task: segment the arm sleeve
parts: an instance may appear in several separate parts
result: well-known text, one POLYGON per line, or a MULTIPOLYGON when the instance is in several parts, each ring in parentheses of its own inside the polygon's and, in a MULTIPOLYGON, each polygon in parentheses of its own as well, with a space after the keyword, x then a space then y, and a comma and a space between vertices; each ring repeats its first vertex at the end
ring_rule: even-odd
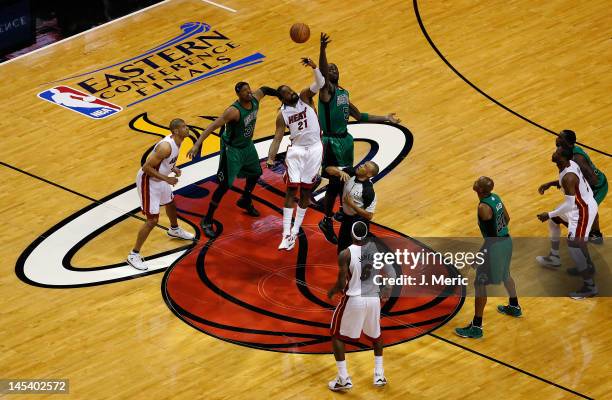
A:
POLYGON ((263 86, 259 88, 265 95, 270 96, 278 97, 279 95, 276 89, 270 88, 272 87, 263 86))
POLYGON ((565 197, 565 201, 558 207, 554 210, 548 213, 550 218, 556 217, 560 215, 565 214, 572 210, 575 203, 575 196, 571 196, 567 195, 565 197))
POLYGON ((310 88, 309 88, 312 93, 316 93, 323 87, 325 83, 325 79, 322 74, 318 68, 317 68, 313 70, 314 78, 315 81, 311 84, 310 88))

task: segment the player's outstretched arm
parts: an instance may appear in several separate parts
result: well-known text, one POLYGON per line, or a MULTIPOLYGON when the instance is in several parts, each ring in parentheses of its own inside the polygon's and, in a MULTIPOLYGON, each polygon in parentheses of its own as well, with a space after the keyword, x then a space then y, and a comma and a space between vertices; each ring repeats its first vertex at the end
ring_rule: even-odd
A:
POLYGON ((578 183, 578 178, 576 174, 572 173, 567 173, 562 180, 562 186, 564 190, 565 194, 565 201, 554 210, 550 212, 538 215, 538 218, 543 222, 550 218, 554 218, 567 213, 571 211, 575 204, 575 188, 578 183))
POLYGON ((542 195, 543 195, 545 191, 549 189, 550 187, 554 186, 558 188, 560 188, 560 186, 558 180, 554 180, 556 181, 551 181, 543 184, 539 187, 538 192, 542 195))
MULTIPOLYGON (((320 49, 319 64, 319 68, 325 80, 325 84, 321 89, 321 93, 325 92, 327 94, 329 86, 329 65, 327 60, 326 49, 327 46, 331 41, 328 35, 322 32, 320 38, 320 49)), ((327 101, 330 99, 325 99, 323 100, 327 101)))
POLYGON ((353 103, 349 103, 349 112, 351 117, 358 121, 363 122, 384 122, 399 123, 402 121, 398 118, 397 118, 395 113, 390 113, 385 116, 374 115, 366 113, 361 113, 357 107, 353 103))
POLYGON ((314 81, 309 87, 302 90, 300 94, 301 99, 308 104, 313 105, 312 99, 316 94, 324 85, 326 80, 325 79, 316 65, 311 59, 307 58, 302 58, 302 64, 305 66, 310 66, 313 70, 314 77, 314 81))
POLYGON ((158 171, 159 166, 163 160, 171 155, 171 148, 169 143, 163 142, 159 144, 148 158, 142 168, 142 169, 149 177, 153 177, 163 181, 165 181, 172 185, 176 184, 179 180, 175 177, 171 177, 162 175, 158 171))
POLYGON ((325 168, 325 173, 326 171, 329 175, 338 177, 343 182, 345 182, 350 179, 350 178, 349 174, 348 174, 338 167, 333 166, 329 166, 325 168))
POLYGON ((279 97, 279 95, 277 90, 270 87, 264 86, 262 86, 253 93, 253 97, 259 101, 260 100, 264 97, 267 96, 273 96, 277 98, 279 97))
POLYGON ((204 131, 188 152, 187 155, 188 158, 194 158, 199 152, 201 146, 203 142, 212 132, 221 127, 228 122, 235 121, 239 120, 239 111, 234 107, 229 107, 224 111, 223 115, 215 119, 204 131))
POLYGON ((269 150, 268 159, 266 163, 268 168, 272 168, 274 165, 276 156, 286 128, 285 122, 281 111, 279 111, 277 115, 276 122, 276 128, 275 135, 270 146, 269 150))

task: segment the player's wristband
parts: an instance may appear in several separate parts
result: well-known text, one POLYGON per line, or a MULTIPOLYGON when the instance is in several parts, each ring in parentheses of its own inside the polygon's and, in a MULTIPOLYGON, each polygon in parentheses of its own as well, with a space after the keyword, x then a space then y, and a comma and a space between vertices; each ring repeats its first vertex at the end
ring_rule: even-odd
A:
POLYGON ((369 120, 369 114, 367 113, 361 113, 360 116, 360 121, 364 122, 368 122, 369 120))

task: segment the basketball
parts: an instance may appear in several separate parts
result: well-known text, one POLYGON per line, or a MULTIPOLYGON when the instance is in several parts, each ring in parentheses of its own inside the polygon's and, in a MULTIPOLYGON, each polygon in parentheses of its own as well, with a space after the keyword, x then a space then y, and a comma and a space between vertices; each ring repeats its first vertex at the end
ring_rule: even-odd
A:
POLYGON ((290 32, 290 36, 293 41, 297 43, 302 43, 306 42, 309 38, 310 34, 310 30, 309 26, 303 23, 296 23, 291 26, 290 32))

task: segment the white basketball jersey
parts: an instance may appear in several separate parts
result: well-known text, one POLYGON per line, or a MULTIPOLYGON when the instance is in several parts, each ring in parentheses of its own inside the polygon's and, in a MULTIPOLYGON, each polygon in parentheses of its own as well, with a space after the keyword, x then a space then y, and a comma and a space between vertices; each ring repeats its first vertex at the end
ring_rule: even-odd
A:
POLYGON ((560 172, 559 177, 559 183, 562 188, 562 180, 564 176, 568 173, 575 173, 578 177, 578 186, 575 191, 576 203, 575 203, 571 212, 578 212, 578 203, 582 201, 588 205, 597 205, 597 204, 593 196, 592 190, 583 175, 578 164, 571 160, 570 161, 570 165, 560 172))
POLYGON ((361 246, 355 245, 354 244, 348 247, 350 253, 350 260, 349 267, 348 280, 345 292, 347 296, 361 296, 361 283, 362 285, 361 277, 362 273, 361 250, 361 246))
POLYGON ((286 125, 290 131, 290 139, 292 144, 300 146, 309 146, 321 143, 321 131, 317 115, 314 109, 299 98, 295 107, 284 105, 280 108, 286 125))
MULTIPOLYGON (((168 176, 174 167, 178 158, 179 148, 176 143, 174 139, 169 134, 154 146, 153 152, 161 143, 165 142, 169 143, 171 147, 171 153, 168 157, 163 159, 160 164, 158 170, 161 175, 168 176)), ((158 179, 152 178, 156 180, 158 179)))

